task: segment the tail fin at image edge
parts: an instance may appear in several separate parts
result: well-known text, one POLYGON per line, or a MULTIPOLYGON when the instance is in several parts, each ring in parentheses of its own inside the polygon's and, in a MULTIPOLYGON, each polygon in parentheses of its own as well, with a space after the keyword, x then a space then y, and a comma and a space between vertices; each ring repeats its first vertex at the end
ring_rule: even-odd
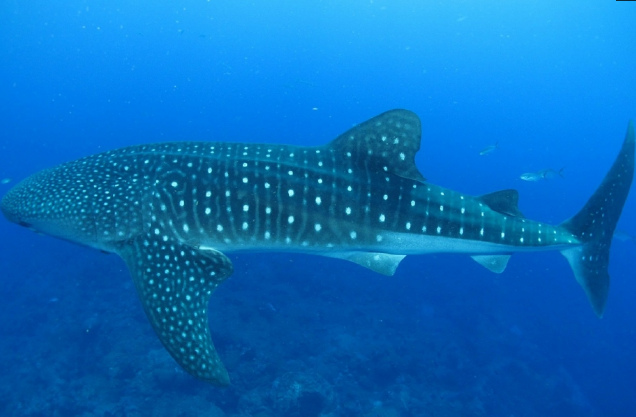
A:
POLYGON ((634 173, 635 144, 634 121, 630 121, 622 147, 614 163, 601 184, 580 211, 574 216, 560 225, 576 236, 583 244, 577 247, 561 251, 568 261, 579 284, 583 287, 594 310, 600 318, 603 314, 609 290, 610 278, 608 272, 610 249, 614 232, 630 189, 634 173))

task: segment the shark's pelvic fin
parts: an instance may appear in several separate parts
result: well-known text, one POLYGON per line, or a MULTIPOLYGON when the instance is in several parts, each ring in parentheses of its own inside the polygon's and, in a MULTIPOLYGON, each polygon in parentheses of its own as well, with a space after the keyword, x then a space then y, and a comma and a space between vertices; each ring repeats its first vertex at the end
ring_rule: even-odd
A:
POLYGON ((601 184, 585 205, 575 216, 560 225, 576 236, 584 245, 565 250, 561 252, 567 259, 579 283, 584 289, 591 303, 594 310, 599 317, 603 314, 609 290, 610 278, 608 272, 609 257, 613 234, 629 192, 634 174, 635 138, 633 122, 630 121, 625 139, 621 149, 614 163, 601 184))
POLYGON ((480 196, 480 199, 491 209, 500 213, 518 217, 524 217, 518 207, 519 194, 517 190, 513 189, 508 189, 504 190, 498 191, 480 196))
POLYGON ((392 276, 402 260, 407 255, 398 255, 382 253, 362 252, 352 252, 325 253, 322 255, 334 258, 346 260, 350 261, 381 274, 388 276, 392 276))
POLYGON ((493 272, 498 273, 502 273, 505 269, 509 260, 511 255, 477 255, 471 257, 481 265, 493 272))
POLYGON ((205 381, 224 386, 229 384, 229 376, 216 351, 212 342, 208 326, 207 311, 208 302, 213 290, 234 271, 231 262, 223 253, 208 248, 204 251, 199 251, 170 237, 153 233, 149 233, 127 242, 118 252, 127 263, 144 309, 155 331, 162 343, 174 359, 189 373, 205 381))
POLYGON ((336 138, 327 146, 338 149, 337 155, 352 159, 359 167, 371 171, 380 172, 384 171, 405 178, 421 182, 426 181, 415 165, 415 154, 420 150, 421 134, 421 124, 417 115, 409 111, 397 109, 386 112, 356 126, 336 138))

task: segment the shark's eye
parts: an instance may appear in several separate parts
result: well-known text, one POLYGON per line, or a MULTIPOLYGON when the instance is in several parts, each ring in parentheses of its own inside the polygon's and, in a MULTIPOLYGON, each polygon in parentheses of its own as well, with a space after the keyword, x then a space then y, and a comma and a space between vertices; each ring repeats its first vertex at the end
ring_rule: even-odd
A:
POLYGON ((28 223, 23 221, 19 221, 18 224, 21 226, 28 227, 26 228, 31 228, 32 226, 32 225, 28 223))

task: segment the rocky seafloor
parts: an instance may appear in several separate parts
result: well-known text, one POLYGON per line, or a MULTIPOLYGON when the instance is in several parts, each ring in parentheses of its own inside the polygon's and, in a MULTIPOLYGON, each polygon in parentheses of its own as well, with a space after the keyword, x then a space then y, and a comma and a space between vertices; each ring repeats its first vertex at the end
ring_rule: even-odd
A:
POLYGON ((189 416, 319 417, 338 416, 400 417, 417 416, 597 416, 567 368, 550 355, 504 313, 505 309, 490 305, 482 296, 489 284, 478 283, 454 290, 461 277, 445 281, 439 274, 427 273, 419 261, 405 263, 394 277, 383 277, 342 261, 306 256, 276 255, 248 255, 232 257, 236 273, 215 292, 210 303, 210 325, 215 345, 233 380, 229 388, 217 388, 199 381, 184 373, 162 347, 146 319, 125 266, 118 258, 70 246, 32 263, 25 258, 3 262, 7 277, 2 284, 0 320, 0 415, 37 417, 78 416, 86 417, 189 416))

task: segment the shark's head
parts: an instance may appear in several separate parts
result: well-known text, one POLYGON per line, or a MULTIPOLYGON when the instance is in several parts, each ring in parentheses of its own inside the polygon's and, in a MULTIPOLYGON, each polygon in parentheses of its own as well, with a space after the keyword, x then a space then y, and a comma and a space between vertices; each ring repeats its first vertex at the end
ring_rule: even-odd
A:
POLYGON ((35 216, 31 215, 32 211, 30 209, 33 203, 29 197, 24 194, 28 194, 28 181, 34 177, 34 175, 27 180, 23 181, 9 191, 3 198, 0 203, 0 209, 7 219, 12 222, 28 228, 32 228, 32 223, 28 222, 35 216))
POLYGON ((86 210, 87 201, 71 202, 69 198, 61 199, 54 196, 66 194, 64 185, 59 181, 57 169, 51 169, 42 171, 31 176, 19 183, 4 196, 0 205, 1 210, 7 219, 12 222, 36 231, 75 241, 80 239, 82 225, 74 212, 86 210))
MULTIPOLYGON (((224 254, 212 248, 189 245, 172 227, 173 219, 182 222, 176 209, 193 207, 185 204, 185 198, 173 206, 171 198, 181 191, 190 195, 196 195, 196 187, 183 190, 177 186, 196 179, 192 161, 185 162, 176 155, 189 146, 175 143, 125 148, 88 157, 37 173, 18 184, 3 198, 0 207, 7 219, 36 231, 94 248, 119 254, 129 267, 145 311, 162 343, 182 367, 194 376, 218 385, 229 385, 229 376, 214 348, 209 332, 207 307, 210 296, 216 287, 232 273, 232 263, 224 254), (164 160, 171 151, 170 165, 164 160), (169 191, 160 184, 167 184, 169 191)), ((194 153, 199 145, 190 146, 194 153)), ((180 228, 181 233, 187 233, 187 229, 180 228)))
POLYGON ((140 205, 132 186, 134 178, 132 174, 121 174, 118 169, 109 169, 104 166, 104 158, 91 157, 37 173, 27 178, 18 184, 5 195, 0 204, 1 211, 8 220, 38 232, 102 250, 110 251, 115 243, 126 239, 138 233, 141 222, 140 205))

